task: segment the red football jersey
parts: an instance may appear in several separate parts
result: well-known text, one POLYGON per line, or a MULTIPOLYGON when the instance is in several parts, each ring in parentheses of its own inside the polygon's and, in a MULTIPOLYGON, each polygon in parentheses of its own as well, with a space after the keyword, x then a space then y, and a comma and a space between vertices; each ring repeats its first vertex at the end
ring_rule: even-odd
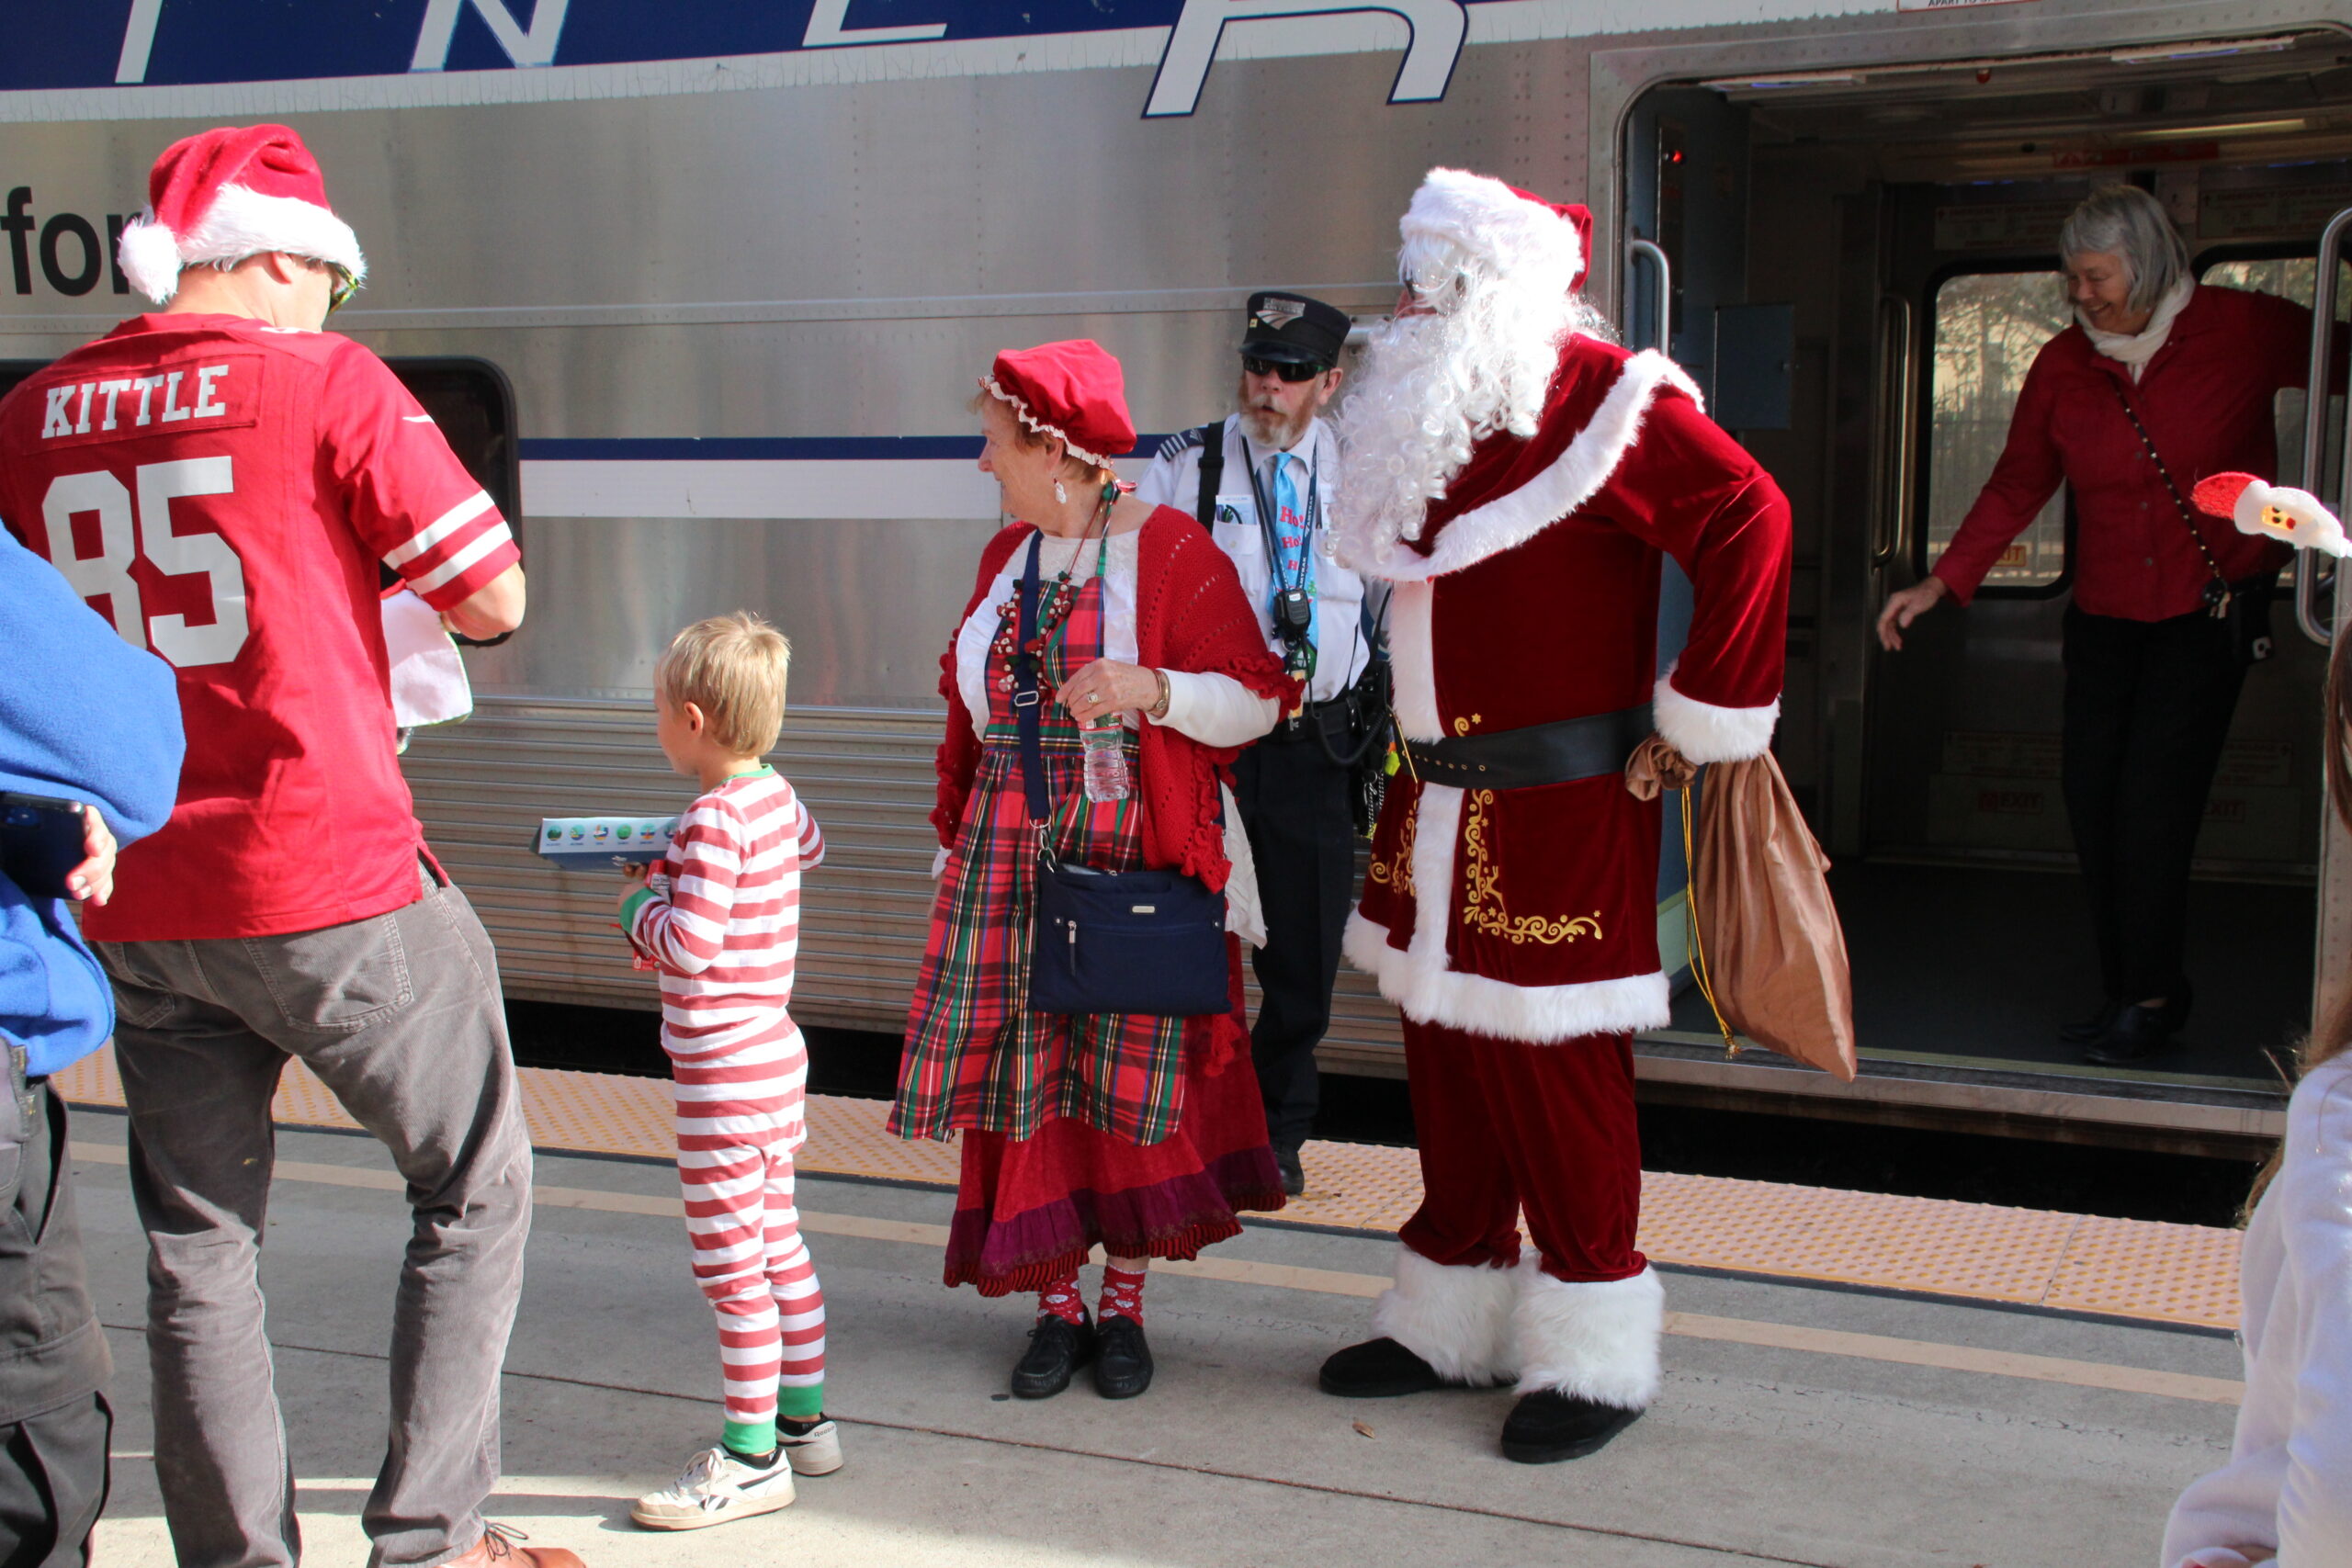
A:
POLYGON ((85 916, 87 934, 107 942, 222 938, 301 931, 377 916, 415 901, 423 836, 399 765, 379 603, 379 561, 389 561, 427 602, 443 611, 468 598, 520 558, 506 524, 418 403, 376 355, 348 339, 226 316, 156 314, 136 318, 49 366, 0 401, 0 522, 53 565, 122 635, 175 667, 188 746, 175 810, 166 827, 120 854, 113 902, 85 916))

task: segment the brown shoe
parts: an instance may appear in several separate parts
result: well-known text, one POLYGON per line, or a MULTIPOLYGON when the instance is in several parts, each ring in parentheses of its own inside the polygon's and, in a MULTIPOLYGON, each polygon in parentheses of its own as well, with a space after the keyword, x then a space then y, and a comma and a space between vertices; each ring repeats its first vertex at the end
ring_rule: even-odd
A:
POLYGON ((517 1544, 528 1539, 525 1533, 503 1524, 487 1524, 483 1537, 468 1551, 441 1564, 441 1568, 585 1568, 582 1558, 569 1550, 559 1548, 536 1548, 517 1544))

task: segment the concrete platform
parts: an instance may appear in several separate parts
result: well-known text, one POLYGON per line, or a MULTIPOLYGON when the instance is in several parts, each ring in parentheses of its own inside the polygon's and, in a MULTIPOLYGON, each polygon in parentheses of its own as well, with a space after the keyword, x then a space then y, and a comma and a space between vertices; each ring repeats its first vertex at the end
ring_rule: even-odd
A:
MULTIPOLYGON (((803 1483, 798 1506, 767 1517, 681 1537, 636 1530, 625 1510, 717 1434, 714 1329, 689 1278, 672 1174, 658 1164, 542 1153, 527 1294, 507 1366, 504 1483, 493 1515, 606 1568, 713 1561, 829 1565, 1602 1563, 1660 1568, 1765 1562, 1857 1568, 2150 1564, 2171 1497, 2226 1451, 2239 1368, 2234 1347, 2218 1333, 1796 1282, 1671 1274, 1667 1393, 1658 1406, 1600 1456, 1562 1467, 1516 1467, 1493 1452, 1508 1393, 1343 1404, 1313 1389, 1319 1359, 1361 1336, 1393 1245, 1376 1235, 1258 1228, 1153 1283, 1148 1303, 1159 1380, 1139 1401, 1106 1404, 1083 1386, 1036 1404, 1003 1393, 1032 1307, 937 1284, 945 1194, 859 1179, 809 1178, 802 1191, 832 1325, 830 1407, 844 1423, 845 1471, 803 1483)), ((361 1136, 285 1131, 265 1272, 311 1561, 358 1563, 366 1549, 356 1516, 381 1451, 385 1334, 406 1212, 381 1151, 361 1136)), ((117 1491, 98 1542, 106 1562, 144 1568, 171 1560, 153 1479, 141 1344, 143 1248, 127 1195, 119 1114, 80 1116, 76 1160, 98 1300, 119 1360, 117 1491)))

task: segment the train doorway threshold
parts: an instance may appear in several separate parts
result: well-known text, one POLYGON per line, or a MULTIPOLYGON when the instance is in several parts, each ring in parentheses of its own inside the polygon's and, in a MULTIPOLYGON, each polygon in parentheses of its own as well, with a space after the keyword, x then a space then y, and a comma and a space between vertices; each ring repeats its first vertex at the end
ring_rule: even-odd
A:
POLYGON ((2143 1147, 2168 1152, 2258 1159, 2283 1132, 2287 1067, 2308 1015, 2314 917, 2309 884, 2201 880, 2191 885, 2188 964, 2197 989, 2194 1010, 2180 1038, 2149 1064, 2122 1069, 2092 1066, 2056 1034, 2097 1001, 2097 973, 2079 885, 2070 872, 1877 860, 1836 866, 1830 874, 1852 964, 1860 1074, 1850 1086, 1750 1045, 1729 1055, 1695 986, 1678 993, 1673 1025, 1636 1040, 1637 1067, 1645 1099, 2143 1147))

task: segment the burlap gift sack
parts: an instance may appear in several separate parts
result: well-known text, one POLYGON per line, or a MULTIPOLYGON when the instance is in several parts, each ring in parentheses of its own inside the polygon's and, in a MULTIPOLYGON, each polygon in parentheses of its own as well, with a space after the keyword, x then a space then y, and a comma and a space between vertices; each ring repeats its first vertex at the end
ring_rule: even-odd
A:
MULTIPOLYGON (((1805 822, 1770 752, 1751 760, 1708 766, 1692 830, 1686 792, 1684 827, 1690 842, 1691 909, 1695 924, 1693 969, 1726 1023, 1746 1038, 1851 1082, 1857 1072, 1849 965, 1840 924, 1825 876, 1829 864, 1805 822)), ((1695 769, 1655 736, 1639 747, 1627 770, 1627 785, 1638 797, 1653 798, 1661 788, 1685 788, 1695 769)))

